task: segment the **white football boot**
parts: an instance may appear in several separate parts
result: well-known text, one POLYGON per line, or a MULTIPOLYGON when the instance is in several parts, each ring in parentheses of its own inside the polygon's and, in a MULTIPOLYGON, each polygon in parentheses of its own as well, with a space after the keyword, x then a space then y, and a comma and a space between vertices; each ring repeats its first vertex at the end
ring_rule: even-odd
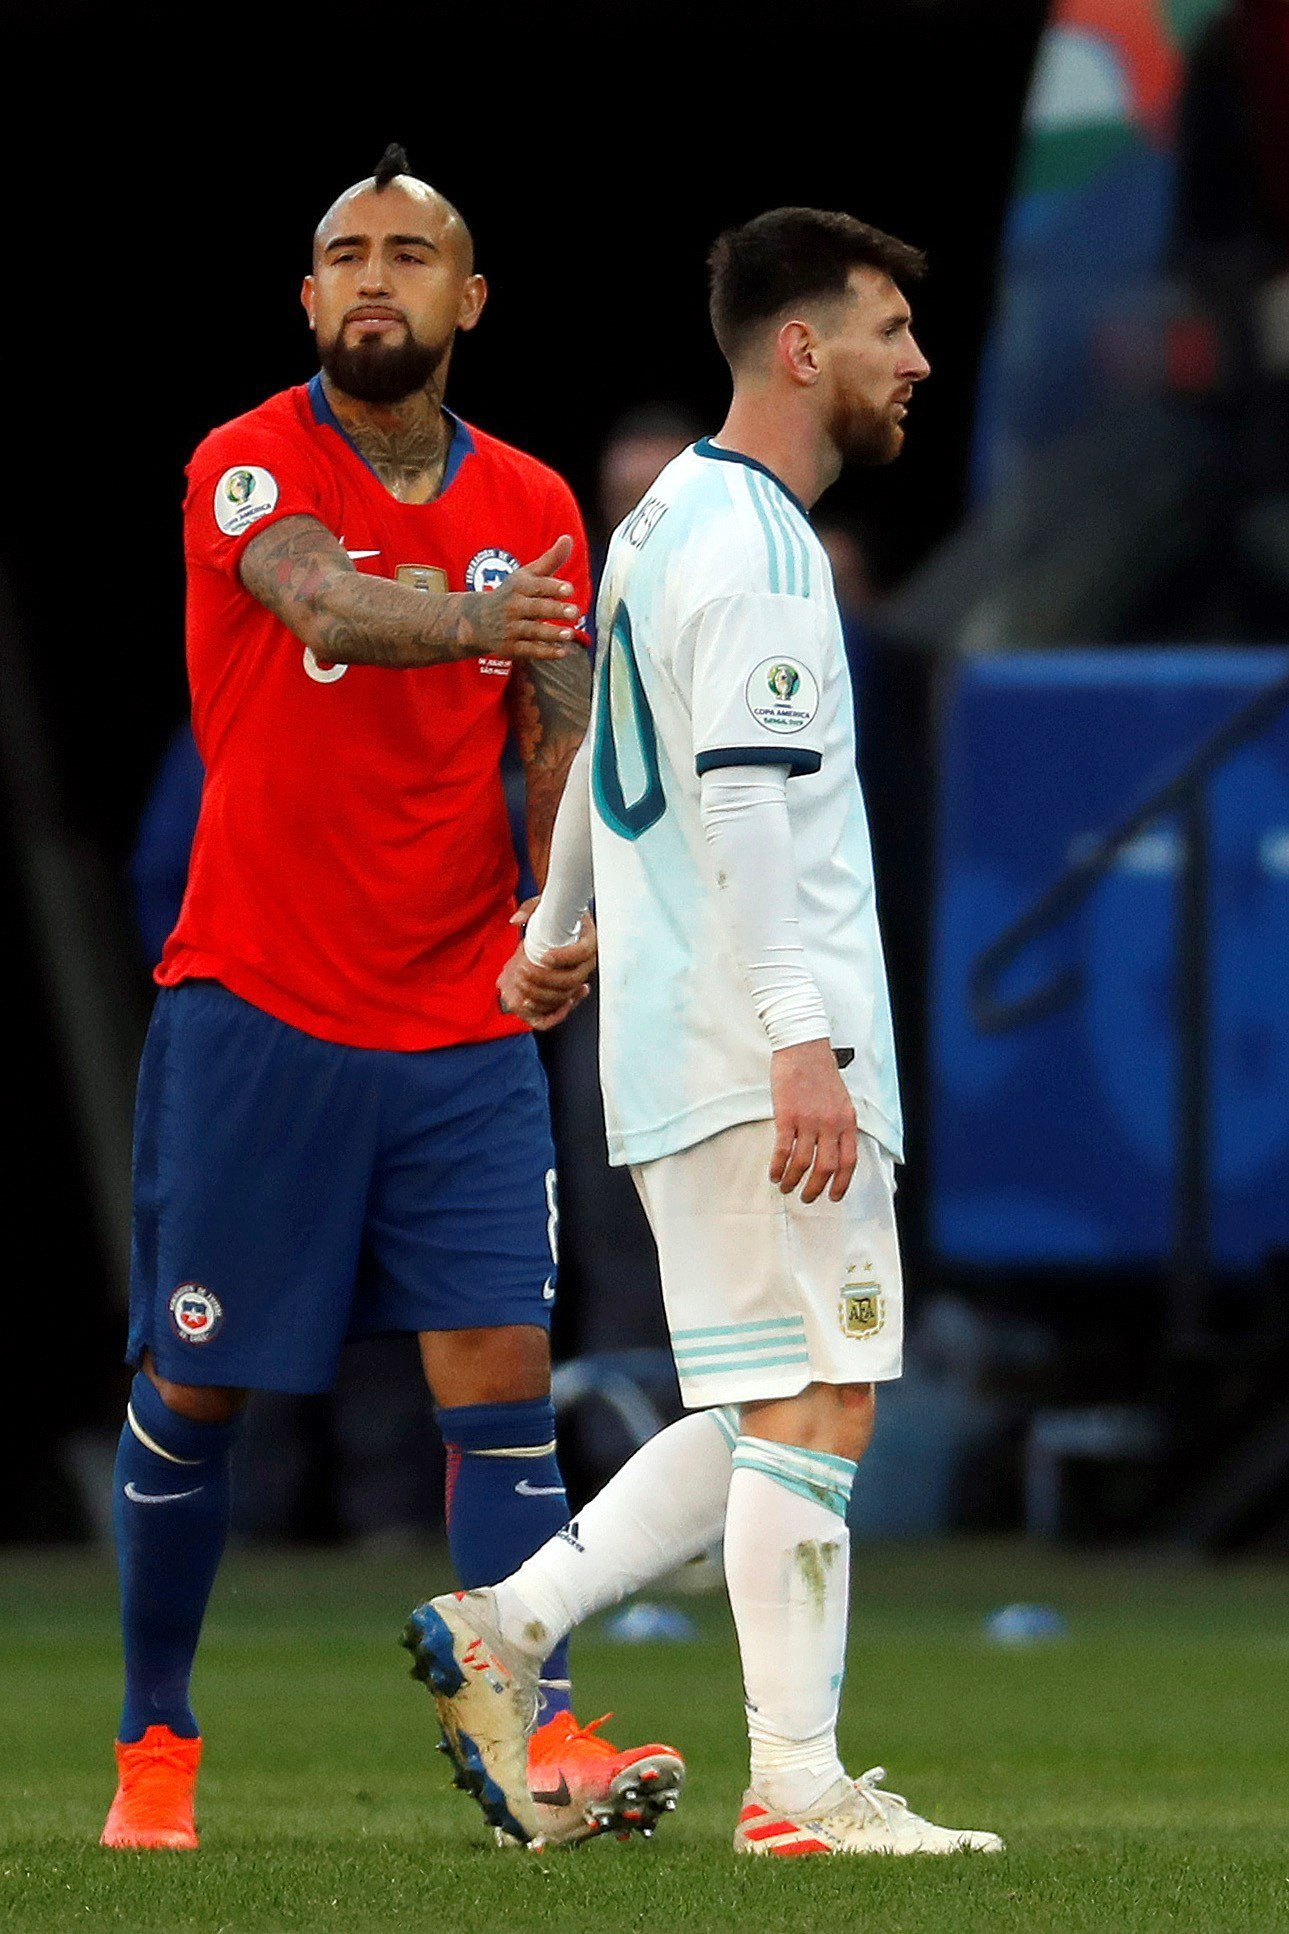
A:
POLYGON ((886 1769, 875 1766, 858 1779, 839 1779, 808 1812, 777 1809, 750 1788, 745 1794, 733 1842, 736 1853, 785 1857, 806 1855, 999 1853, 1005 1848, 1001 1837, 991 1832, 944 1828, 914 1814, 903 1797, 881 1788, 886 1769))
POLYGON ((412 1675, 427 1684, 435 1701, 445 1749, 455 1766, 455 1783, 477 1800, 489 1824, 524 1844, 542 1838, 542 1823, 528 1786, 528 1737, 533 1728, 539 1705, 538 1666, 505 1642, 493 1616, 490 1590, 446 1594, 416 1608, 404 1629, 401 1642, 413 1655, 412 1675))

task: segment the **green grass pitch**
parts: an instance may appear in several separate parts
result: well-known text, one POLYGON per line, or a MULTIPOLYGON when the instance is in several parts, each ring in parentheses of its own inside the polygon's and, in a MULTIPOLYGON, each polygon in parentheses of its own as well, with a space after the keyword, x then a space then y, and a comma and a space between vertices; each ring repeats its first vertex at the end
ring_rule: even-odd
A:
POLYGON ((997 1828, 1010 1845, 999 1859, 737 1862, 728 1847, 745 1764, 738 1675, 727 1610, 718 1598, 697 1601, 703 1635, 690 1646, 609 1646, 592 1630, 574 1657, 582 1717, 613 1708, 618 1739, 672 1738, 689 1756, 690 1789, 653 1844, 603 1842, 569 1855, 497 1854, 434 1750, 431 1702, 407 1676, 396 1636, 409 1604, 446 1582, 443 1564, 330 1555, 230 1559, 215 1593, 195 1689, 208 1745, 199 1796, 204 1846, 198 1855, 107 1855, 95 1843, 110 1793, 117 1664, 112 1573, 98 1555, 9 1556, 0 1563, 0 1926, 24 1930, 125 1929, 263 1934, 270 1930, 426 1930, 436 1934, 539 1930, 789 1934, 858 1927, 888 1934, 1174 1929, 1200 1934, 1289 1928, 1289 1574, 1270 1569, 1192 1570, 1161 1560, 1090 1560, 993 1545, 860 1549, 842 1747, 854 1772, 881 1760, 916 1807, 953 1824, 997 1828), (1071 1621, 1069 1640, 1024 1651, 990 1649, 979 1633, 985 1611, 1015 1598, 1056 1603, 1071 1621))

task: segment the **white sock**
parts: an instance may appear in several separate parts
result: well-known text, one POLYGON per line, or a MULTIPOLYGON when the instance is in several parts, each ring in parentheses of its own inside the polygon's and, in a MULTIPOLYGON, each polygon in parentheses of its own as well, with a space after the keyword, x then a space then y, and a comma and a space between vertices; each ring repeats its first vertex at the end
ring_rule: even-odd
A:
POLYGON ((737 1430, 736 1413, 727 1409, 689 1414, 648 1441, 566 1527, 495 1588, 495 1612, 505 1638, 534 1658, 542 1658, 579 1623, 697 1555, 720 1539, 737 1430))
POLYGON ((725 1525, 725 1571, 743 1665, 751 1754, 751 1786, 774 1807, 805 1813, 844 1773, 835 1741, 847 1635, 850 1543, 845 1513, 857 1465, 847 1459, 741 1435, 735 1450, 725 1525))

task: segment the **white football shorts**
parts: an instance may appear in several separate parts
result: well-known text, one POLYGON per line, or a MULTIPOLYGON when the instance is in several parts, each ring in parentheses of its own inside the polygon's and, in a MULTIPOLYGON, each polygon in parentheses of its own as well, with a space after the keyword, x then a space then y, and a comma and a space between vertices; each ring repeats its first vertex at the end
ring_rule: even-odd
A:
POLYGON ((762 1120, 736 1125, 695 1145, 630 1169, 657 1244, 665 1308, 683 1401, 689 1409, 795 1395, 815 1381, 839 1384, 890 1381, 902 1375, 902 1274, 894 1213, 894 1159, 872 1137, 860 1132, 857 1168, 843 1201, 802 1203, 799 1191, 785 1197, 767 1178, 775 1137, 774 1122, 762 1120))

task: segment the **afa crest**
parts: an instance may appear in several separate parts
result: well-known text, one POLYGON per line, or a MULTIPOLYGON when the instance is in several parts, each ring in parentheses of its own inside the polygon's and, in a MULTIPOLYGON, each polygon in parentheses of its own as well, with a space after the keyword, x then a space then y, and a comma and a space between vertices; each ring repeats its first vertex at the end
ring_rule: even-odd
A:
POLYGON ((848 1280, 842 1289, 839 1305, 839 1323, 843 1334, 850 1338, 860 1339, 875 1335, 882 1329, 885 1316, 885 1299, 873 1273, 871 1263, 861 1269, 852 1265, 848 1271, 848 1280))

